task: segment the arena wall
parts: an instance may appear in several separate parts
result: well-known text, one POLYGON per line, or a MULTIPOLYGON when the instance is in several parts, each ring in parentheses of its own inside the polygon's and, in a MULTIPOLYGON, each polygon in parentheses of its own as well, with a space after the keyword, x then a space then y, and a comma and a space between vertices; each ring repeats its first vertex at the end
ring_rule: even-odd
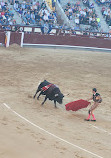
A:
POLYGON ((104 48, 111 49, 111 40, 107 38, 108 39, 101 38, 97 38, 93 37, 93 38, 82 36, 75 36, 65 35, 67 36, 59 35, 60 36, 52 35, 42 35, 31 33, 33 34, 24 34, 24 44, 43 44, 58 45, 62 45, 77 46, 91 47, 104 48))
MULTIPOLYGON (((11 32, 10 37, 9 45, 15 43, 21 46, 21 47, 27 45, 33 45, 31 46, 38 45, 45 45, 64 46, 87 47, 94 48, 109 49, 110 51, 111 47, 111 39, 109 38, 99 37, 80 35, 69 35, 71 34, 63 35, 64 34, 59 35, 53 34, 45 35, 41 35, 41 33, 25 32, 11 32)), ((5 45, 6 37, 6 35, 5 37, 6 32, 0 32, 0 43, 3 45, 5 45)))
POLYGON ((4 45, 5 43, 5 32, 0 32, 0 45, 4 45))

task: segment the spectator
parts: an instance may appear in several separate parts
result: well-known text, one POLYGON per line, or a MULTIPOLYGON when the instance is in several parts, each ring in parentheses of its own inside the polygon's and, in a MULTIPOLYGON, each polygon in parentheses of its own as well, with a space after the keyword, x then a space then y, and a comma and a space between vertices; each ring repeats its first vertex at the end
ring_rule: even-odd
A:
POLYGON ((24 10, 26 7, 26 2, 24 0, 21 5, 21 8, 24 10))
POLYGON ((37 11, 36 9, 35 11, 35 20, 38 24, 40 21, 40 16, 38 12, 37 11))
POLYGON ((44 21, 48 21, 49 19, 47 14, 45 12, 43 18, 44 21))
POLYGON ((12 8, 10 8, 9 13, 12 18, 14 16, 14 12, 13 12, 12 8))
POLYGON ((8 31, 11 30, 11 26, 9 25, 4 28, 8 31))
POLYGON ((44 34, 48 34, 49 29, 49 25, 47 19, 44 23, 44 34))
POLYGON ((4 23, 2 17, 0 20, 0 25, 3 25, 4 23))
POLYGON ((40 18, 40 23, 41 29, 41 33, 44 34, 44 22, 42 18, 40 18))
POLYGON ((89 4, 89 8, 94 8, 94 3, 90 2, 89 4))
POLYGON ((82 0, 84 5, 87 6, 89 6, 89 0, 82 0))
POLYGON ((47 34, 49 34, 52 29, 53 25, 53 23, 49 23, 49 29, 47 34))
POLYGON ((80 23, 79 22, 79 18, 76 14, 75 20, 75 24, 78 26, 80 23))
POLYGON ((27 22, 27 18, 26 14, 28 13, 24 12, 23 16, 22 14, 23 23, 26 24, 27 22))
POLYGON ((35 24, 35 15, 33 11, 31 14, 31 23, 34 24, 35 24))
POLYGON ((19 6, 18 2, 15 2, 14 5, 14 9, 17 11, 19 11, 19 6))
POLYGON ((101 25, 100 24, 100 18, 98 17, 97 16, 96 20, 98 24, 99 29, 101 25))
POLYGON ((37 8, 37 11, 41 10, 40 9, 40 4, 38 0, 36 4, 37 8))
POLYGON ((18 12, 20 17, 22 17, 23 11, 21 7, 20 10, 18 12))
POLYGON ((2 0, 1 3, 1 5, 2 11, 5 7, 5 2, 2 0))

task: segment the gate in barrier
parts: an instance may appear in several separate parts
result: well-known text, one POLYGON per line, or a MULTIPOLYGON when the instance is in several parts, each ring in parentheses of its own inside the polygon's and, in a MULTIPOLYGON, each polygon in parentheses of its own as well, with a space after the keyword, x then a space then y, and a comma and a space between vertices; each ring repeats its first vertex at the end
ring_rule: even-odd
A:
POLYGON ((22 33, 16 32, 11 32, 10 38, 10 42, 9 45, 16 43, 16 44, 21 45, 21 37, 22 33))

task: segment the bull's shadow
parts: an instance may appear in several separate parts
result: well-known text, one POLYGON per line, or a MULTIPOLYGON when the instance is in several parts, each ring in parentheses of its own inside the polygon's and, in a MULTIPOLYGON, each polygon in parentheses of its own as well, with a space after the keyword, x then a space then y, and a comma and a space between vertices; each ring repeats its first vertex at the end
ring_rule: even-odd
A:
POLYGON ((59 88, 59 87, 54 84, 51 83, 46 80, 44 80, 44 81, 40 83, 38 87, 34 96, 33 95, 34 100, 38 92, 40 92, 38 96, 37 97, 38 101, 40 96, 41 95, 45 95, 45 99, 44 100, 42 103, 42 106, 48 98, 50 100, 53 101, 54 101, 55 109, 56 107, 56 102, 59 102, 57 103, 62 104, 64 95, 62 94, 59 88))

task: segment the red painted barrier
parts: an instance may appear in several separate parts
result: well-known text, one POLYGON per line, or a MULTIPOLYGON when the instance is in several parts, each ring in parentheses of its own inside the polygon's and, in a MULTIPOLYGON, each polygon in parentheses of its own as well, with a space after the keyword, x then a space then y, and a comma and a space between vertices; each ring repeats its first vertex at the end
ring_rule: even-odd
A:
POLYGON ((0 43, 4 45, 5 43, 5 32, 0 32, 0 43))
POLYGON ((35 33, 37 34, 31 33, 32 34, 25 33, 24 38, 24 43, 35 44, 45 44, 60 45, 78 46, 91 47, 104 48, 111 49, 111 39, 107 38, 106 39, 102 38, 97 38, 93 37, 93 38, 82 36, 66 36, 58 35, 60 36, 52 35, 42 35, 35 33))
MULTIPOLYGON (((28 33, 24 32, 24 36, 20 36, 23 34, 20 32, 11 32, 10 39, 9 45, 10 43, 10 45, 14 43, 21 45, 21 39, 23 39, 23 44, 40 44, 55 45, 59 45, 66 46, 66 45, 70 46, 74 46, 91 47, 102 48, 111 49, 111 40, 110 38, 100 37, 89 36, 79 35, 72 35, 68 34, 64 36, 62 35, 42 35, 39 33, 28 33), (22 37, 24 38, 21 38, 22 37)), ((7 32, 0 32, 0 43, 4 44, 5 42, 5 33, 7 32)))

